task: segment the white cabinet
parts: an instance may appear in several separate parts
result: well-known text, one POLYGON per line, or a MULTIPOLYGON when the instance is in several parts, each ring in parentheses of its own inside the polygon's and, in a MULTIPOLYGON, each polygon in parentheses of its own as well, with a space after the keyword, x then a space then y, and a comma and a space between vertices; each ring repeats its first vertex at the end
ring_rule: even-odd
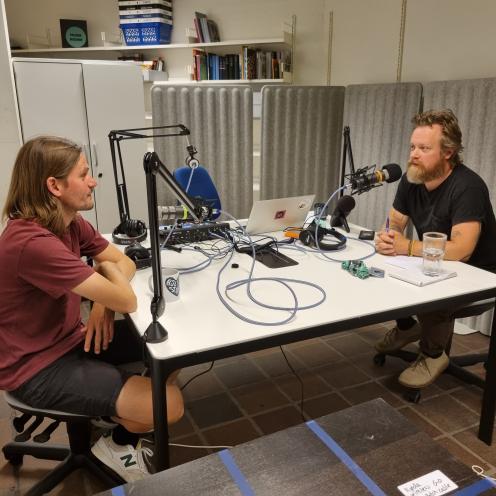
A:
MULTIPOLYGON (((83 214, 102 232, 111 232, 119 222, 117 199, 108 136, 109 131, 118 129, 141 128, 145 119, 142 77, 139 68, 131 64, 109 62, 32 59, 23 59, 13 61, 23 141, 40 134, 59 135, 73 140, 83 146, 94 177, 99 182, 95 192, 95 210, 83 214)), ((132 140, 121 143, 131 217, 147 221, 147 208, 145 178, 142 164, 146 146, 144 140, 132 140)))

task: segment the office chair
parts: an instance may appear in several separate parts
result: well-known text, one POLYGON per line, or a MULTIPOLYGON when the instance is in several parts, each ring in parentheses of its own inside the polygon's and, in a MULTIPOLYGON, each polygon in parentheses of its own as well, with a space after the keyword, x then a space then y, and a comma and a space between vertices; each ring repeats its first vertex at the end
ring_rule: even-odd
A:
POLYGON ((5 458, 14 466, 22 464, 24 455, 28 455, 43 459, 62 461, 47 476, 37 483, 27 492, 25 496, 36 496, 44 494, 51 490, 75 470, 85 468, 102 481, 110 488, 124 483, 123 479, 109 469, 98 463, 90 451, 91 417, 52 410, 45 410, 31 407, 13 397, 8 392, 4 392, 5 399, 13 409, 22 413, 23 415, 14 419, 14 427, 19 434, 14 441, 7 444, 2 448, 5 458), (56 429, 60 422, 65 422, 69 439, 69 447, 58 445, 47 446, 43 444, 49 439, 52 432, 56 429), (45 418, 55 420, 44 431, 33 437, 33 441, 29 441, 31 435, 45 418), (32 416, 36 418, 25 430, 25 426, 32 416))
MULTIPOLYGON (((485 387, 485 380, 477 375, 470 372, 463 367, 471 366, 480 363, 484 363, 484 367, 487 368, 487 363, 488 353, 462 355, 458 356, 450 356, 450 352, 452 341, 452 337, 446 349, 449 359, 449 367, 443 372, 449 374, 469 384, 475 385, 481 388, 485 387)), ((456 311, 453 315, 455 319, 477 316, 494 308, 496 303, 495 298, 472 303, 456 311)), ((384 353, 377 353, 373 358, 375 365, 384 366, 387 355, 398 357, 408 362, 413 362, 417 357, 417 353, 405 350, 398 350, 398 351, 386 354, 384 353)), ((413 403, 419 403, 421 396, 421 390, 412 388, 405 391, 403 395, 406 400, 413 403)))

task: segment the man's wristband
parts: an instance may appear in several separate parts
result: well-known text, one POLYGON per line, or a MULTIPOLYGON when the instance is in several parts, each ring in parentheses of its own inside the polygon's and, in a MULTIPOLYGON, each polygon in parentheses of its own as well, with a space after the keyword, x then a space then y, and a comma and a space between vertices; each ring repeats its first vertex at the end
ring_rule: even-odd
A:
POLYGON ((414 241, 413 239, 409 241, 408 248, 408 253, 407 251, 408 256, 412 256, 413 255, 414 241))

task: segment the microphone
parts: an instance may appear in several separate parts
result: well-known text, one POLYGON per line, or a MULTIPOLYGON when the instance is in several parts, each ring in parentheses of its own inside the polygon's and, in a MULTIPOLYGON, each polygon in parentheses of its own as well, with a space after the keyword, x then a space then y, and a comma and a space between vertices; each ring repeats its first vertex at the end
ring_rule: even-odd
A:
POLYGON ((384 182, 391 183, 400 179, 402 175, 402 168, 397 164, 386 164, 381 170, 377 170, 370 173, 366 173, 367 169, 363 169, 359 170, 354 174, 349 177, 350 184, 352 189, 352 194, 358 193, 359 194, 380 185, 384 182))
MULTIPOLYGON (((174 206, 157 206, 158 214, 158 219, 160 224, 164 224, 167 221, 181 220, 186 221, 191 221, 195 219, 191 214, 189 209, 183 205, 178 205, 174 206)), ((220 215, 218 209, 214 209, 207 205, 197 205, 194 212, 201 221, 210 220, 216 215, 220 215)))
POLYGON ((331 227, 339 227, 343 226, 348 233, 351 232, 346 218, 356 205, 355 199, 349 195, 343 195, 338 201, 335 209, 331 217, 331 227))

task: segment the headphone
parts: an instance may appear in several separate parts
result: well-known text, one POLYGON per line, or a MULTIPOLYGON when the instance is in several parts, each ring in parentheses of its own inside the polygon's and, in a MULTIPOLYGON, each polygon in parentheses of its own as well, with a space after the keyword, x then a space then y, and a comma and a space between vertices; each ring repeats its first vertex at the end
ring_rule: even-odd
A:
POLYGON ((130 219, 126 219, 119 224, 112 232, 112 239, 114 243, 122 245, 129 245, 134 243, 138 243, 146 239, 147 235, 147 229, 145 223, 139 220, 130 219))
POLYGON ((151 255, 150 250, 143 246, 139 242, 135 242, 125 247, 124 254, 126 255, 134 261, 137 269, 147 268, 151 266, 151 255))
POLYGON ((301 230, 299 234, 299 240, 305 245, 325 251, 339 250, 345 246, 347 238, 333 228, 329 229, 319 226, 317 230, 317 225, 313 222, 306 228, 301 230), (332 236, 337 239, 337 243, 327 243, 323 242, 324 236, 332 236))

